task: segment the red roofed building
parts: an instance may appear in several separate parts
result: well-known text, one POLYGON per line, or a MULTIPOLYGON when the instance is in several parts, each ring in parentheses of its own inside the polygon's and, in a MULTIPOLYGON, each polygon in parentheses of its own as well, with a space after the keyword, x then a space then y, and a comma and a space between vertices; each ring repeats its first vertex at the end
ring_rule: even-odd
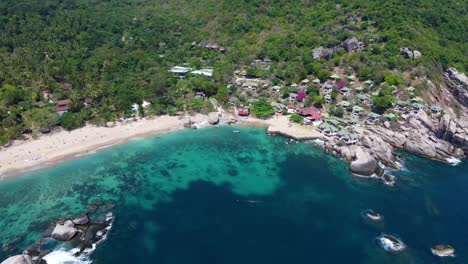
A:
POLYGON ((249 116, 250 112, 250 108, 248 107, 239 107, 238 110, 238 115, 241 116, 249 116))
POLYGON ((294 113, 295 109, 295 106, 292 104, 290 104, 286 106, 287 112, 290 113, 294 113))
POLYGON ((70 110, 70 100, 68 99, 66 100, 61 100, 57 102, 55 108, 57 113, 62 114, 69 111, 67 110, 70 110))
POLYGON ((304 107, 306 108, 301 108, 297 109, 296 113, 304 117, 314 116, 315 115, 320 114, 320 112, 317 108, 313 107, 304 107))

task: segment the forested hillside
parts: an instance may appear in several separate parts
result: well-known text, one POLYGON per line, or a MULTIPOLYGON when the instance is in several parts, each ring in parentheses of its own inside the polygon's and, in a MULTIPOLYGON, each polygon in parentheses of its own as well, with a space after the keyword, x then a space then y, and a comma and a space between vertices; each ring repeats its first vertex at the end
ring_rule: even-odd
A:
POLYGON ((248 74, 287 83, 298 82, 310 74, 318 75, 336 66, 348 66, 357 76, 380 83, 389 71, 401 73, 409 69, 413 74, 426 75, 435 80, 440 80, 443 68, 450 66, 462 71, 468 70, 468 9, 468 2, 461 0, 350 0, 338 2, 319 0, 288 1, 284 0, 110 0, 103 1, 90 0, 2 0, 0 6, 0 144, 27 133, 46 132, 58 125, 70 129, 81 126, 87 121, 98 124, 131 114, 131 105, 145 100, 152 103, 150 113, 157 114, 171 112, 185 108, 196 110, 210 107, 206 101, 202 105, 185 96, 199 90, 226 103, 229 93, 227 84, 236 69, 247 67, 255 59, 271 59, 271 67, 261 71, 251 70, 248 74), (352 35, 366 45, 360 53, 348 53, 341 49, 329 59, 313 60, 312 50, 320 46, 333 48, 352 35), (187 62, 193 68, 214 67, 214 78, 194 77, 180 80, 168 72, 170 68, 187 62), (400 55, 400 47, 408 47, 421 51, 423 55, 420 60, 412 60, 400 55), (56 114, 55 101, 70 98, 71 111, 61 116, 56 114), (210 42, 227 48, 225 52, 203 48, 210 42), (83 103, 86 98, 88 103, 86 108, 83 103))

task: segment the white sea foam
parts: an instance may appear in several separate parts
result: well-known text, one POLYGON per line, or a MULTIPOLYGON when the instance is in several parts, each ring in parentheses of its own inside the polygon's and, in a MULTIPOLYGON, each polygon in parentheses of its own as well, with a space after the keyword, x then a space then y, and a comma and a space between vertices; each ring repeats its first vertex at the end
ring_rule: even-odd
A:
POLYGON ((461 163, 461 160, 457 158, 453 157, 449 157, 451 158, 447 158, 446 160, 450 165, 455 166, 461 163))
POLYGON ((378 240, 383 249, 384 249, 389 252, 398 252, 403 250, 406 248, 405 244, 401 241, 399 239, 399 243, 396 243, 390 239, 385 237, 383 234, 382 236, 378 237, 378 240))
POLYGON ((44 257, 43 259, 47 261, 48 264, 91 264, 92 262, 90 259, 88 254, 82 255, 76 257, 73 255, 79 251, 80 250, 76 248, 68 250, 64 248, 57 248, 57 249, 53 251, 44 257))

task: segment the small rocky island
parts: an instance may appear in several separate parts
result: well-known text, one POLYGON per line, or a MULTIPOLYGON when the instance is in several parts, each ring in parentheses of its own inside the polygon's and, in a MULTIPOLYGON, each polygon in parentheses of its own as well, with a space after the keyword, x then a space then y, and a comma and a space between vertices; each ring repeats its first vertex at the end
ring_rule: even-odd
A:
POLYGON ((448 245, 438 245, 431 248, 431 252, 435 255, 441 257, 454 257, 455 255, 455 250, 452 246, 448 245))
POLYGON ((102 201, 94 201, 88 207, 87 211, 74 218, 61 218, 51 223, 48 229, 44 232, 43 237, 27 248, 21 254, 13 255, 17 252, 14 244, 19 241, 16 240, 2 246, 3 250, 11 255, 8 259, 4 260, 1 264, 47 264, 47 255, 51 253, 54 248, 49 248, 51 244, 56 246, 63 244, 70 248, 75 249, 73 254, 77 257, 90 253, 95 249, 95 246, 101 243, 105 240, 110 229, 111 229, 114 217, 111 211, 115 206, 111 203, 105 203, 102 201))

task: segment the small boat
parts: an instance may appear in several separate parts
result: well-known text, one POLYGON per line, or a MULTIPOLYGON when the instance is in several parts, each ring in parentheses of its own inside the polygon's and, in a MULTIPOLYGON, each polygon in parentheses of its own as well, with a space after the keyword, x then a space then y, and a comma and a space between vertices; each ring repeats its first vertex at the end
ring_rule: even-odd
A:
POLYGON ((382 179, 384 183, 385 184, 389 186, 394 186, 395 182, 395 176, 391 175, 385 173, 384 175, 383 173, 382 179))
POLYGON ((238 130, 234 130, 231 132, 236 133, 240 133, 240 131, 238 130))
POLYGON ((407 247, 406 246, 402 241, 395 237, 387 234, 382 234, 378 239, 378 240, 383 248, 387 251, 392 252, 398 252, 403 250, 407 247))
POLYGON ((454 251, 455 253, 455 249, 452 246, 448 245, 438 245, 431 248, 432 255, 433 254, 440 257, 453 257, 455 256, 454 251))
POLYGON ((382 220, 382 216, 378 213, 372 210, 368 210, 366 214, 367 218, 373 221, 380 221, 382 220))

